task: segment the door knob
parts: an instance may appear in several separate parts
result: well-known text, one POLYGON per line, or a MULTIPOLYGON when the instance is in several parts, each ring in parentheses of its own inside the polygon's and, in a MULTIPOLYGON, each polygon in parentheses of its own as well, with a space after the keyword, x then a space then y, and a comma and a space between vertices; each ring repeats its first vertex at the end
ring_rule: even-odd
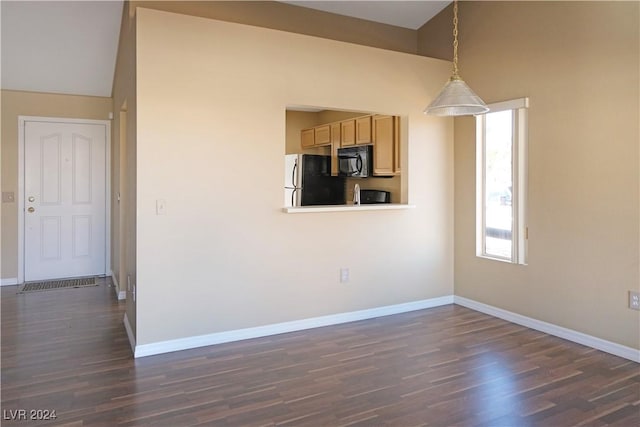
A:
POLYGON ((31 213, 35 212, 35 208, 34 207, 30 207, 26 210, 30 213, 31 213))
POLYGON ((30 202, 34 202, 35 201, 35 197, 31 196, 28 198, 29 203, 30 202))

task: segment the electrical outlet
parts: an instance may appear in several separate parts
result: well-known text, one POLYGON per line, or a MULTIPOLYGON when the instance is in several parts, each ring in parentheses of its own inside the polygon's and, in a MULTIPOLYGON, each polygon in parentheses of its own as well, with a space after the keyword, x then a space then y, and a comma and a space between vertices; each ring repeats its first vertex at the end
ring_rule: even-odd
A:
POLYGON ((629 308, 636 310, 640 310, 640 292, 633 291, 629 291, 629 308))
POLYGON ((340 283, 345 283, 349 282, 349 269, 347 268, 341 268, 340 271, 340 283))

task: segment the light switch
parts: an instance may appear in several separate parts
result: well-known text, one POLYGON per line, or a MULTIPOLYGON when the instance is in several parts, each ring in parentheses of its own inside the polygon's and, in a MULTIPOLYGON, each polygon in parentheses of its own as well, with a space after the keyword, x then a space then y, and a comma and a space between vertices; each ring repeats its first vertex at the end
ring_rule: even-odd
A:
POLYGON ((9 192, 11 191, 4 192, 3 190, 2 195, 2 203, 11 203, 15 202, 15 196, 14 192, 9 192))
POLYGON ((157 199, 156 202, 156 215, 165 215, 166 213, 166 203, 164 199, 157 199))

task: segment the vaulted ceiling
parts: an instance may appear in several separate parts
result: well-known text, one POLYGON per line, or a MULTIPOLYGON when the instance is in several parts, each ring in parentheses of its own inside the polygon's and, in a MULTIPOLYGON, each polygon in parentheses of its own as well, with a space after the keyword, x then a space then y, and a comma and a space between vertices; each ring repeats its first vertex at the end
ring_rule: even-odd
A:
POLYGON ((119 1, 4 1, 0 3, 1 13, 1 81, 2 89, 100 96, 111 96, 123 3, 119 1))
POLYGON ((399 0, 393 1, 284 1, 295 5, 358 18, 416 30, 446 7, 451 1, 403 1, 399 0))
MULTIPOLYGON (((99 1, 12 1, 2 0, 0 4, 1 24, 1 89, 110 97, 111 93, 117 52, 123 0, 99 1)), ((286 3, 416 30, 448 5, 450 1, 287 1, 286 3)))

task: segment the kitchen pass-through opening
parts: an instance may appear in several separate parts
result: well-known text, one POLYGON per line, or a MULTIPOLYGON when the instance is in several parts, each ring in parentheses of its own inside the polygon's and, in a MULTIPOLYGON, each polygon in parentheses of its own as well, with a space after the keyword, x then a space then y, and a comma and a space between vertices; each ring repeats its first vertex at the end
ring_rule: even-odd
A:
POLYGON ((351 206, 355 204, 406 204, 406 131, 407 119, 394 114, 383 114, 367 111, 347 111, 328 108, 299 106, 286 108, 286 139, 285 144, 283 202, 285 207, 314 206, 351 206))

